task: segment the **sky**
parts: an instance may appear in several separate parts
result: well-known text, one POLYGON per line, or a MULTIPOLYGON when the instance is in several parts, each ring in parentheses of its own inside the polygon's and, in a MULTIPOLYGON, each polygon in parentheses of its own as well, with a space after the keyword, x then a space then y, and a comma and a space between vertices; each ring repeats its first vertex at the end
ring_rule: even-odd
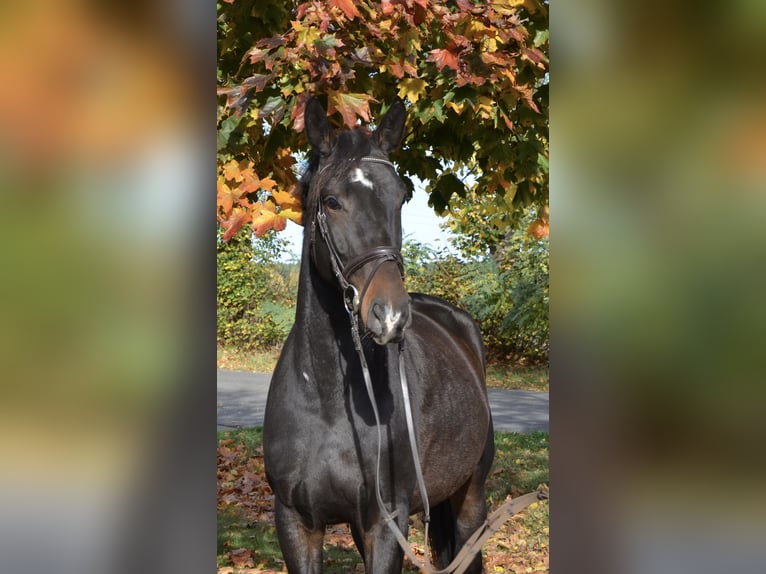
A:
MULTIPOLYGON (((428 206, 428 196, 421 186, 416 185, 415 191, 411 200, 405 204, 402 211, 403 240, 412 240, 429 245, 434 248, 445 247, 449 245, 448 240, 450 233, 440 228, 440 222, 445 222, 444 218, 437 216, 432 208, 428 206)), ((285 259, 300 258, 303 233, 303 228, 288 220, 286 229, 282 233, 283 237, 289 241, 289 253, 285 255, 285 259)))

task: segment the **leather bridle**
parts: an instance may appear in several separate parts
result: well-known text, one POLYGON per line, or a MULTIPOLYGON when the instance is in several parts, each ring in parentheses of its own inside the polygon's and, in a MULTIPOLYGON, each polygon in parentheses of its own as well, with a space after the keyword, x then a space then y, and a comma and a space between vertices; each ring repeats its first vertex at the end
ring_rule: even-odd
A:
MULTIPOLYGON (((404 268, 400 250, 392 246, 377 246, 351 258, 344 264, 337 250, 327 223, 327 216, 324 210, 322 198, 318 193, 315 222, 319 228, 321 236, 329 252, 331 265, 335 276, 342 290, 346 309, 351 314, 357 314, 368 288, 381 265, 389 260, 395 262, 399 268, 402 278, 404 278, 404 268), (367 278, 360 293, 351 282, 351 276, 367 264, 375 261, 375 266, 367 278)), ((395 170, 395 166, 386 159, 365 156, 359 160, 381 163, 389 166, 395 170)), ((314 228, 312 226, 312 251, 316 245, 314 228)), ((326 167, 320 168, 320 174, 326 167)), ((314 258, 316 262, 316 254, 314 250, 314 258)))

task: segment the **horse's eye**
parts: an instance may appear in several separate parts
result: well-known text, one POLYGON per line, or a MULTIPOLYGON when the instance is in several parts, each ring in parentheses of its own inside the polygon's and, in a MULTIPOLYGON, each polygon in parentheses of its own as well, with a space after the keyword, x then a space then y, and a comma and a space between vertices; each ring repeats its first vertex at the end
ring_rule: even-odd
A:
POLYGON ((328 196, 324 198, 324 202, 327 207, 332 210, 339 210, 343 207, 335 196, 328 196))

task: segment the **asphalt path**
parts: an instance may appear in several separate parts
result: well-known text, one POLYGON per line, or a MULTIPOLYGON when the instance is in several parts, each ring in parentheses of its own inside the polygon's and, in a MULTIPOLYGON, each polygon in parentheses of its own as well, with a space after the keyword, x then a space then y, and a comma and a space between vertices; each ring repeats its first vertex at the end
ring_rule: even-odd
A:
MULTIPOLYGON (((219 430, 262 425, 267 395, 271 374, 265 374, 233 371, 218 369, 217 374, 217 421, 219 430)), ((495 430, 511 432, 549 431, 549 420, 548 415, 549 397, 547 392, 517 390, 489 389, 488 392, 495 430)))

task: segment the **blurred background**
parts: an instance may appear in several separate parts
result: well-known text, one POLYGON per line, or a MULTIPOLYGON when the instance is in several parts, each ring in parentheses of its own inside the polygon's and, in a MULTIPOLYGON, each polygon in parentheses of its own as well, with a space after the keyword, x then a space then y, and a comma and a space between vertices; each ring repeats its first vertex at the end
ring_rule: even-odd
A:
POLYGON ((594 572, 761 572, 766 570, 764 472, 766 372, 763 349, 766 332, 766 105, 766 80, 762 66, 766 45, 766 5, 755 2, 648 2, 618 3, 595 1, 560 4, 552 8, 551 199, 551 487, 551 571, 594 572))
POLYGON ((215 181, 215 6, 200 2, 99 2, 72 0, 36 0, 3 3, 0 19, 0 67, 4 75, 0 92, 0 317, 0 381, 0 573, 193 572, 215 568, 215 320, 214 217, 211 191, 215 181))

